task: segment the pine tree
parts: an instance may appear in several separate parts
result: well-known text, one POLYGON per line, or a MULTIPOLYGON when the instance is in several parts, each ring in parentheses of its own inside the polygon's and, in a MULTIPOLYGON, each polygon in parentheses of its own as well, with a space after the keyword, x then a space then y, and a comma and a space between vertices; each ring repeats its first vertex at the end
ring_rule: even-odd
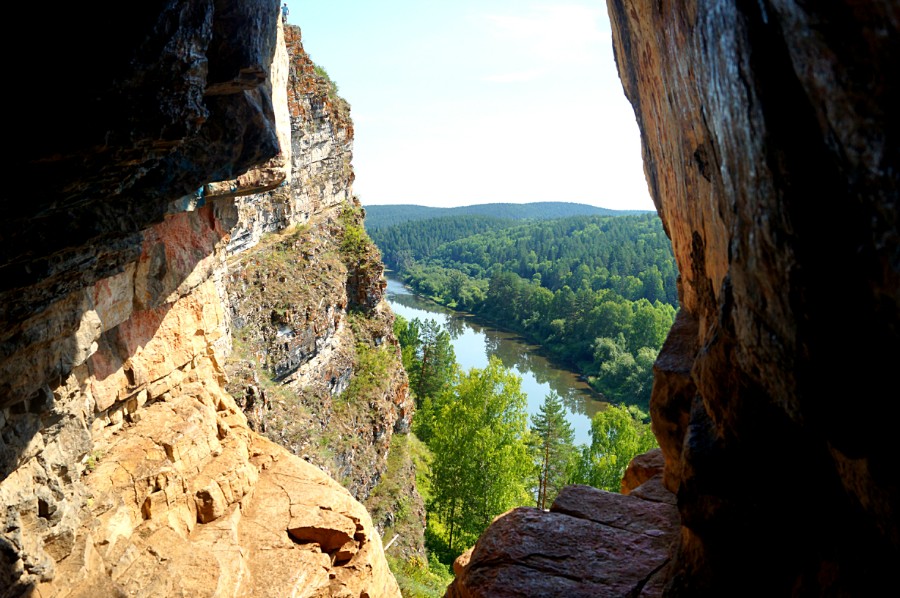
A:
POLYGON ((449 333, 445 330, 434 320, 429 319, 420 324, 420 342, 417 355, 418 359, 416 374, 412 383, 413 389, 420 404, 425 397, 433 397, 443 391, 451 382, 456 360, 449 333))
POLYGON ((537 414, 531 416, 532 449, 535 463, 537 467, 537 477, 536 500, 538 508, 545 509, 555 498, 563 486, 568 483, 574 461, 577 455, 574 445, 574 432, 571 425, 566 419, 566 410, 558 394, 552 392, 546 396, 537 414))
POLYGON ((403 365, 409 375, 410 385, 417 402, 417 407, 421 407, 427 398, 436 396, 452 383, 456 360, 449 333, 435 321, 430 319, 423 322, 416 318, 408 321, 401 317, 396 317, 394 327, 395 334, 400 342, 403 365))

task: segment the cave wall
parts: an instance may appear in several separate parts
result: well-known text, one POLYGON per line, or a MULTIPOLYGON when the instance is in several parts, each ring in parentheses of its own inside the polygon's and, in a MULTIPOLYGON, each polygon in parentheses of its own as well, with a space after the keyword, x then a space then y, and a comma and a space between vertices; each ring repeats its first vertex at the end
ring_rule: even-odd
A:
POLYGON ((680 273, 681 311, 658 360, 651 408, 655 431, 666 458, 666 485, 676 494, 683 527, 671 595, 724 595, 739 591, 757 595, 872 595, 888 579, 900 553, 900 538, 894 370, 900 361, 900 234, 898 230, 898 60, 900 56, 900 10, 895 2, 690 1, 632 2, 609 0, 615 55, 624 88, 639 122, 648 186, 672 242, 680 273))
MULTIPOLYGON (((0 224, 0 524, 0 596, 177 595, 399 595, 370 516, 351 494, 319 469, 255 433, 227 388, 226 361, 232 349, 228 259, 232 227, 247 220, 239 199, 305 184, 292 179, 292 164, 310 160, 305 147, 292 147, 291 127, 311 115, 291 114, 289 61, 278 3, 269 0, 176 2, 163 0, 135 7, 117 29, 105 25, 122 7, 108 2, 54 9, 41 24, 45 37, 23 82, 32 95, 16 115, 29 125, 14 137, 13 179, 0 224)), ((348 156, 340 162, 341 177, 352 176, 348 156)))

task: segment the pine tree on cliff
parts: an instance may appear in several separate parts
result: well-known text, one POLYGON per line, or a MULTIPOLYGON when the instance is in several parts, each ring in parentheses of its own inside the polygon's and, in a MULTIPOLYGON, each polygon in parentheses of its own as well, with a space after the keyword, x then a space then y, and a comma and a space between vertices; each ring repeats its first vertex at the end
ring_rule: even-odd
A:
POLYGON ((563 486, 568 482, 577 454, 574 444, 574 432, 571 425, 566 419, 565 408, 559 395, 555 391, 546 395, 538 413, 531 416, 532 449, 537 470, 537 479, 536 500, 538 508, 545 509, 551 504, 563 486))

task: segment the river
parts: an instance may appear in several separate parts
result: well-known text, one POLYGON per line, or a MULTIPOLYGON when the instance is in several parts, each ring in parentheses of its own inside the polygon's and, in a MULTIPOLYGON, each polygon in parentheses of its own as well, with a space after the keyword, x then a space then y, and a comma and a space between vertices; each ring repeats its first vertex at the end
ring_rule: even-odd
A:
POLYGON ((432 319, 445 327, 451 336, 451 341, 458 362, 463 369, 486 367, 490 355, 498 357, 506 367, 514 371, 522 380, 522 390, 527 396, 529 414, 536 414, 546 395, 552 390, 559 394, 567 408, 569 421, 575 433, 575 444, 590 443, 590 419, 598 411, 607 406, 578 374, 558 366, 536 352, 539 347, 526 343, 520 336, 478 322, 473 315, 452 311, 414 294, 396 279, 388 278, 387 300, 394 313, 410 320, 417 318, 421 320, 432 319))

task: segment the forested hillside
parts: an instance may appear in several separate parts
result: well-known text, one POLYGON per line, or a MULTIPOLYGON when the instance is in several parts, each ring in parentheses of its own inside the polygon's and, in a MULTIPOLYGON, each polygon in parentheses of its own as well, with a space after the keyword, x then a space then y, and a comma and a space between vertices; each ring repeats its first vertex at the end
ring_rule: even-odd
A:
POLYGON ((366 206, 366 228, 370 231, 397 225, 406 222, 453 216, 461 216, 468 215, 517 220, 529 219, 542 220, 582 215, 621 215, 642 213, 638 211, 619 211, 571 202, 535 202, 526 204, 498 203, 482 204, 449 208, 439 208, 408 204, 394 205, 376 205, 366 206))
POLYGON ((419 293, 447 306, 480 314, 539 343, 557 358, 567 361, 588 377, 591 385, 612 401, 646 406, 649 399, 653 362, 674 317, 677 302, 676 271, 670 244, 655 213, 618 216, 577 216, 547 220, 519 221, 471 215, 412 221, 371 231, 371 236, 382 252, 385 263, 419 293))

